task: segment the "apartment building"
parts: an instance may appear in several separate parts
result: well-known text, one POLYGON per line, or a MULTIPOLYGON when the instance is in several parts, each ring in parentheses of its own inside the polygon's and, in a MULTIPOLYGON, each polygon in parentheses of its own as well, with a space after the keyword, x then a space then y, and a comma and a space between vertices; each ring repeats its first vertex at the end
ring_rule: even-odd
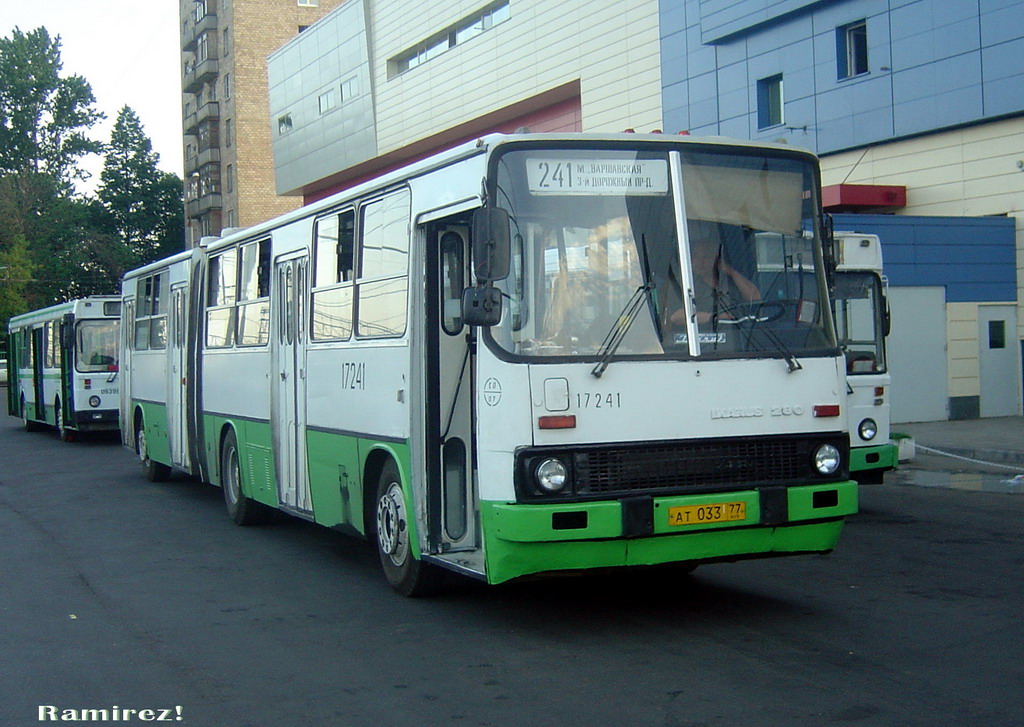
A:
POLYGON ((268 108, 266 57, 345 0, 179 0, 181 41, 184 172, 186 180, 186 238, 193 245, 203 236, 219 234, 223 228, 252 225, 296 208, 301 201, 276 195, 268 108))

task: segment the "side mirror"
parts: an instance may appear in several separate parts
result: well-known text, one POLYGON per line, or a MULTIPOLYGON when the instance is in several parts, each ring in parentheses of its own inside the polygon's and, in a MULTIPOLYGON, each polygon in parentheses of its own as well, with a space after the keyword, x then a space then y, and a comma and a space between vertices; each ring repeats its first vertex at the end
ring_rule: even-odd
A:
POLYGON ((75 319, 73 314, 69 313, 63 316, 60 326, 60 340, 62 349, 73 349, 75 345, 74 334, 74 327, 75 319))
POLYGON ((468 288, 464 291, 462 301, 462 313, 464 323, 477 326, 490 326, 497 325, 500 321, 502 313, 501 291, 491 286, 468 288))
POLYGON ((477 283, 491 282, 504 279, 508 276, 510 264, 510 216, 506 210, 496 207, 482 207, 474 213, 472 222, 473 248, 473 268, 477 283))

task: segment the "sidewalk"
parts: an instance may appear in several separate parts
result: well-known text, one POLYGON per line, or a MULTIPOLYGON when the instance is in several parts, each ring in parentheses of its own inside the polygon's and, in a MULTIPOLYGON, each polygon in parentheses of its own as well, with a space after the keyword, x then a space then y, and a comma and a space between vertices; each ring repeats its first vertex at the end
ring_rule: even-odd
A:
POLYGON ((905 433, 912 436, 921 455, 923 447, 958 456, 1004 465, 1024 467, 1024 416, 985 418, 975 419, 891 424, 892 433, 905 433))

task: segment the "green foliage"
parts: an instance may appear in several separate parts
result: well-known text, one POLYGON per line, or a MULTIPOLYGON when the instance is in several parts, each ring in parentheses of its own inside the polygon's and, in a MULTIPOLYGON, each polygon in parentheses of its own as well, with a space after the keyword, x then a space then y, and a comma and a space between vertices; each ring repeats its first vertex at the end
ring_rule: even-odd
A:
POLYGON ((11 315, 77 297, 118 292, 120 278, 126 270, 184 249, 183 188, 181 178, 157 169, 158 158, 135 113, 127 106, 120 111, 109 146, 88 138, 85 133, 103 116, 92 107, 95 100, 88 82, 79 76, 61 77, 60 39, 51 39, 44 27, 26 34, 15 28, 9 38, 0 38, 0 324, 11 315), (79 165, 83 155, 107 151, 96 199, 74 195, 73 181, 88 177, 79 165))
POLYGON ((0 249, 0 331, 6 331, 8 318, 30 309, 26 296, 35 266, 32 262, 27 239, 18 234, 4 249, 0 249))
POLYGON ((51 39, 45 28, 39 28, 26 34, 16 27, 9 38, 0 38, 0 174, 33 172, 46 174, 66 185, 85 174, 76 164, 82 156, 103 151, 102 143, 88 138, 85 133, 104 115, 92 107, 95 101, 90 85, 80 76, 61 77, 60 38, 51 39))
POLYGON ((138 117, 132 109, 125 105, 118 114, 100 176, 101 184, 97 192, 100 203, 112 220, 114 229, 120 238, 143 264, 181 250, 184 246, 183 187, 182 181, 175 175, 160 171, 157 167, 159 155, 155 153, 138 117))

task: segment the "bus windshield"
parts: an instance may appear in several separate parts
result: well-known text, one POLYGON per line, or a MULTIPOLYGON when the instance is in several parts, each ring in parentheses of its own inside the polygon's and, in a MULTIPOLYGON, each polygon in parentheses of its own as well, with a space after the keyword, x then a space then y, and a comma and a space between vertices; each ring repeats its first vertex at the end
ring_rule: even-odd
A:
POLYGON ((510 355, 531 358, 595 357, 609 354, 608 338, 620 338, 611 352, 617 356, 690 357, 696 349, 701 357, 833 355, 835 347, 817 228, 816 177, 811 163, 795 156, 755 150, 748 154, 680 145, 677 176, 669 152, 600 148, 515 150, 502 155, 497 166, 496 204, 507 208, 512 218, 512 273, 499 284, 505 294, 503 320, 490 331, 495 342, 510 355), (697 331, 699 347, 689 345, 689 332, 697 331))
POLYGON ((88 320, 80 321, 77 327, 77 346, 76 367, 79 372, 101 372, 116 371, 118 367, 118 341, 119 319, 106 319, 104 320, 88 320))
POLYGON ((839 341, 845 355, 848 374, 883 373, 886 369, 884 342, 884 300, 881 289, 881 282, 875 273, 864 271, 846 271, 837 274, 834 298, 835 319, 839 341))

